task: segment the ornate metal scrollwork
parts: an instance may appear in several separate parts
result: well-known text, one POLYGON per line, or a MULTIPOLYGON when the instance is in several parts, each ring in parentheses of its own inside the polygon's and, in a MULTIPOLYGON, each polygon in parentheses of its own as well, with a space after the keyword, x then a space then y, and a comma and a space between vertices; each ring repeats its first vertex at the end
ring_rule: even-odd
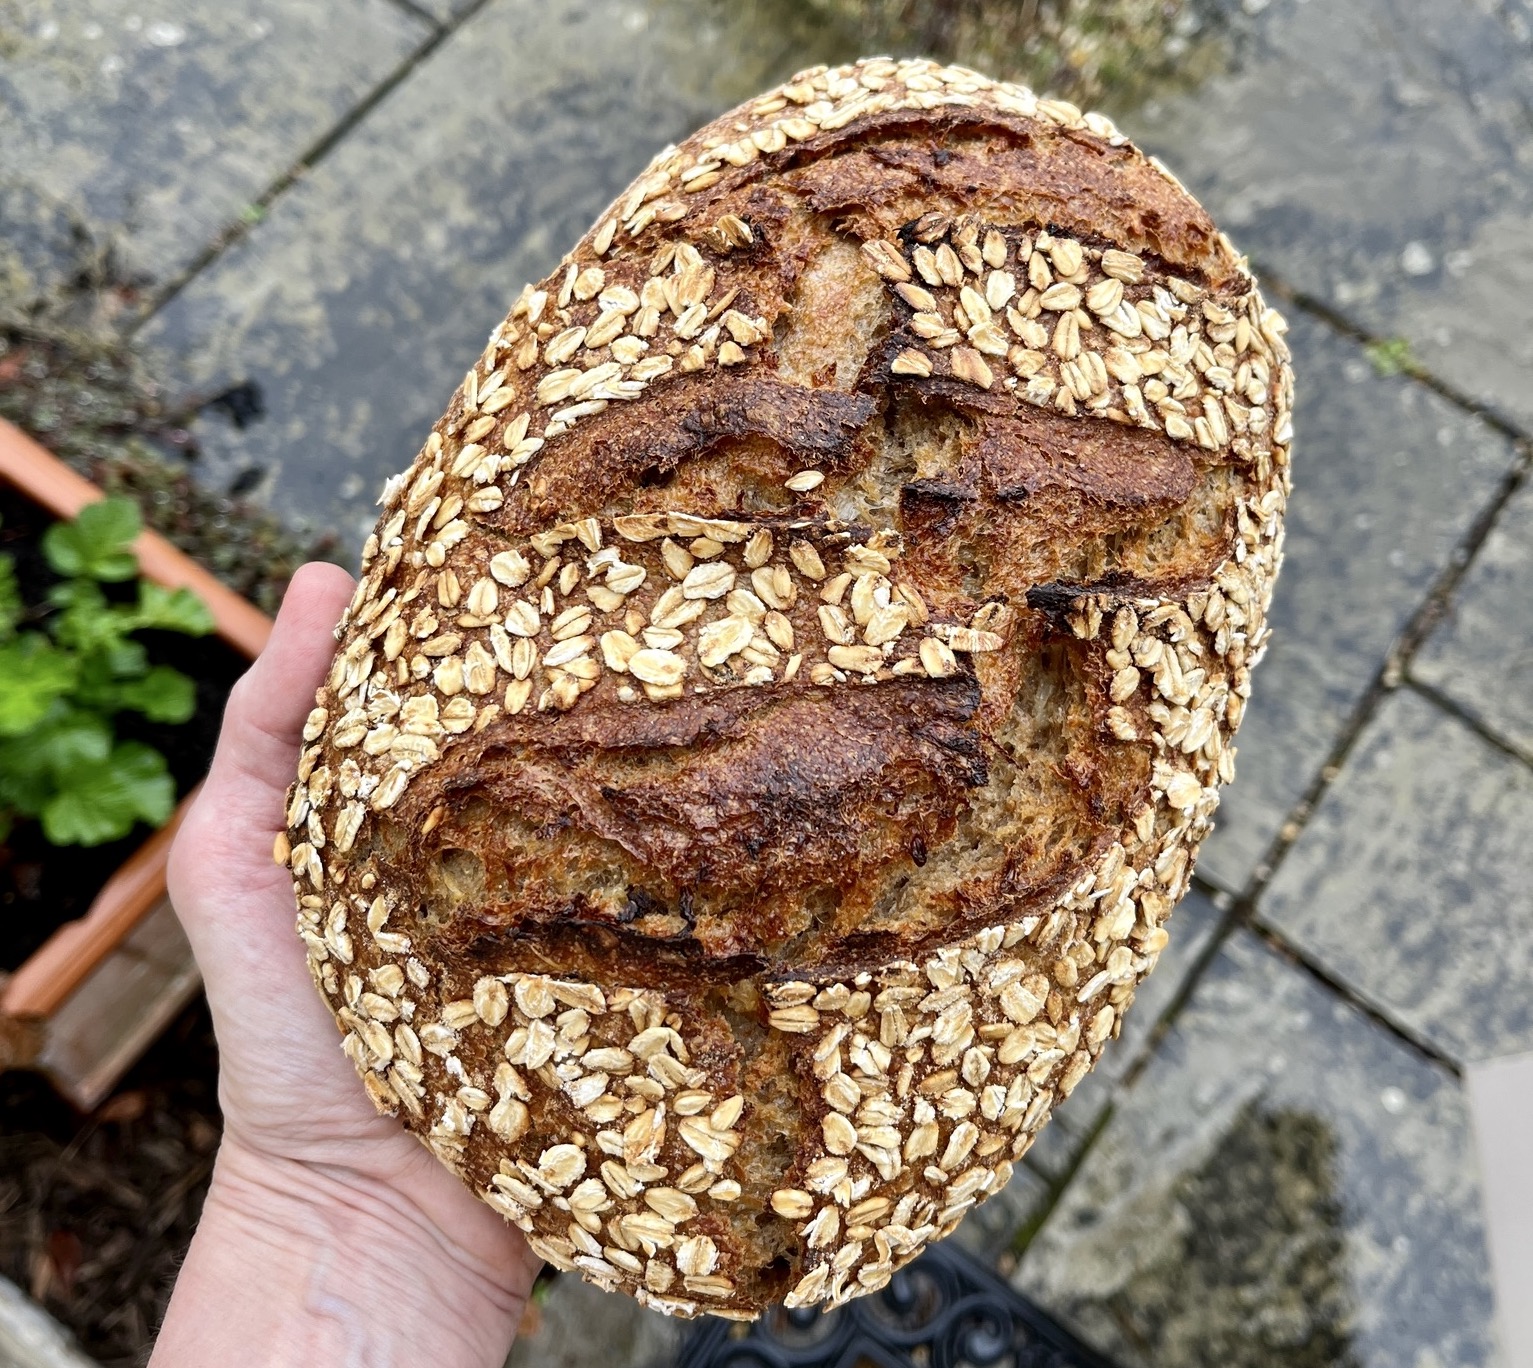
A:
POLYGON ((683 1346, 677 1368, 1114 1368, 1108 1361, 1079 1342, 1041 1310, 969 1254, 950 1242, 936 1245, 896 1275, 884 1289, 828 1313, 812 1307, 794 1311, 775 1308, 749 1327, 711 1319, 704 1321, 683 1346))

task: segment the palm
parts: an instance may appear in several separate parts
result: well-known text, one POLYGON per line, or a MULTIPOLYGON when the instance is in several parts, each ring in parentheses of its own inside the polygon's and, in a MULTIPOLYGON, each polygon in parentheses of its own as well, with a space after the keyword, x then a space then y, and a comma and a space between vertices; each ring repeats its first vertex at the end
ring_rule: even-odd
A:
POLYGON ((395 1191, 441 1229, 488 1255, 520 1250, 520 1238, 409 1136, 397 1121, 377 1115, 342 1051, 334 1022, 311 984, 301 941, 294 933, 292 880, 272 859, 273 840, 282 823, 286 788, 296 769, 301 727, 333 649, 331 629, 350 595, 351 579, 336 567, 306 567, 294 581, 271 645, 232 695, 209 779, 177 838, 170 861, 171 894, 203 973, 220 1051, 220 1096, 228 1136, 249 1150, 274 1161, 351 1171, 367 1184, 381 1184, 395 1191))

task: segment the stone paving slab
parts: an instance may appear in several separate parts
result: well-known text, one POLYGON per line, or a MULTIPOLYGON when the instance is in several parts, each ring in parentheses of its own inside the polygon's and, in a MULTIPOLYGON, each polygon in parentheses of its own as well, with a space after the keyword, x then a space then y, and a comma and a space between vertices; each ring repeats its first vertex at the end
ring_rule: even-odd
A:
POLYGON ((1107 1127, 1021 1261, 1015 1282, 1127 1368, 1476 1368, 1496 1362, 1479 1186, 1465 1102, 1455 1079, 1242 930, 1223 948, 1147 1069, 1120 1100, 1107 1127))
POLYGON ((1533 1048, 1533 769, 1490 745, 1456 718, 1406 688, 1386 700, 1257 905, 1258 917, 1379 1010, 1456 1062, 1467 1063, 1533 1048))
POLYGON ((439 24, 447 24, 473 7, 477 0, 396 0, 422 11, 439 24))
POLYGON ((1200 857, 1198 873, 1235 894, 1244 890, 1293 807, 1309 789, 1395 641, 1516 459, 1515 446, 1492 427, 1404 376, 1381 377, 1356 344, 1306 315, 1290 310, 1297 397, 1294 489, 1287 526, 1285 562, 1274 600, 1272 645, 1255 673, 1253 702, 1238 736, 1237 780, 1224 794, 1215 833, 1200 857))
POLYGON ((387 476, 404 467, 524 282, 541 277, 659 148, 807 61, 814 49, 794 3, 726 5, 714 0, 675 0, 647 7, 621 0, 549 6, 538 0, 494 0, 462 26, 295 188, 279 200, 264 223, 178 296, 145 332, 145 341, 167 353, 171 372, 197 388, 247 379, 260 387, 269 417, 241 432, 214 418, 200 423, 205 481, 220 486, 247 469, 262 471, 273 507, 292 519, 338 530, 355 546, 375 519, 373 501, 387 476))
POLYGON ((1467 573, 1444 620, 1416 655, 1411 667, 1412 676, 1439 691, 1496 736, 1533 758, 1533 483, 1513 495, 1467 573))
POLYGON ((425 23, 386 0, 265 0, 257 7, 211 0, 159 0, 143 5, 114 0, 0 0, 0 276, 16 302, 54 288, 76 267, 75 227, 116 248, 124 274, 151 287, 176 277, 309 149, 406 59, 430 31, 425 23))
POLYGON ((1237 55, 1231 69, 1184 96, 1163 99, 1124 119, 1126 129, 1165 157, 1241 247, 1296 288, 1326 302, 1378 337, 1403 336, 1428 371, 1528 427, 1533 423, 1533 217, 1533 7, 1528 0, 1351 0, 1341 5, 1298 0, 1223 0, 1237 55))
POLYGON ((1171 938, 1154 969, 1136 993, 1134 1002, 1125 1016, 1121 1036, 1107 1047, 1098 1066, 1084 1079, 1043 1129, 1026 1157, 1026 1165, 1053 1182, 1065 1175, 1087 1138, 1092 1134, 1125 1078, 1144 1057, 1154 1031, 1185 986, 1201 960, 1225 915, 1201 889, 1193 888, 1175 909, 1167 926, 1171 938))

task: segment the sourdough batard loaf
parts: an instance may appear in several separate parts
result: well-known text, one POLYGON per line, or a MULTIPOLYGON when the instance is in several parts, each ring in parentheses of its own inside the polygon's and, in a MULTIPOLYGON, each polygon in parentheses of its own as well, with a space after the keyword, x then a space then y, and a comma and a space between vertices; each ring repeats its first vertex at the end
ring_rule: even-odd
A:
POLYGON ((1282 323, 1198 203, 1103 119, 952 67, 880 60, 803 74, 662 153, 543 283, 523 291, 408 471, 389 484, 331 674, 318 694, 278 856, 291 863, 312 970, 369 1092, 554 1264, 671 1313, 754 1317, 768 1304, 835 1302, 869 1291, 1003 1184, 1041 1126, 1093 1065, 1158 955, 1231 766, 1281 546, 1292 394, 1282 323))

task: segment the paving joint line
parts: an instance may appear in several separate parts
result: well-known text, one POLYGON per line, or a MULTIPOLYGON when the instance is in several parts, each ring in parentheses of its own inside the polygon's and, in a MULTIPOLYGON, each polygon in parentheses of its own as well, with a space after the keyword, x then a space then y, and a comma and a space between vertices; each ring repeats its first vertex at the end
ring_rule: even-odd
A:
MULTIPOLYGON (((1221 916, 1207 943, 1196 957, 1170 1001, 1157 1018, 1138 1057, 1125 1071, 1113 1091, 1133 1085, 1155 1055, 1204 975, 1229 938, 1242 922, 1242 908, 1238 902, 1232 902, 1221 910, 1221 916)), ((1210 893, 1210 886, 1195 880, 1200 892, 1210 893)))
MULTIPOLYGON (((1239 922, 1241 908, 1233 904, 1221 910, 1220 922, 1188 971, 1177 991, 1158 1017, 1137 1058, 1114 1083, 1111 1096, 1071 1157, 1063 1173, 1055 1179, 1023 1158, 1029 1170, 1048 1185, 1048 1197, 1015 1234, 1005 1249, 1018 1260, 1048 1219, 1115 1111, 1117 1094, 1135 1083, 1154 1057, 1201 978, 1239 922)), ((1211 888, 1202 881, 1195 881, 1201 892, 1211 888)))
POLYGON ((1526 766, 1533 767, 1533 753, 1500 736, 1449 696, 1430 684, 1420 680, 1408 673, 1402 685, 1457 720, 1475 733, 1480 739, 1505 756, 1526 766))
POLYGON ((413 0, 387 0, 397 8, 409 15, 426 23, 434 30, 442 30, 452 25, 452 19, 444 23, 413 0))
MULTIPOLYGON (((1334 998, 1341 1001, 1416 1054, 1462 1081, 1464 1068, 1425 1039, 1381 1011, 1357 991, 1284 939, 1280 932, 1258 919, 1253 903, 1241 898, 1229 908, 1152 1030, 1140 1055, 1113 1087, 1113 1095, 1057 1180, 1028 1163, 1028 1169, 1048 1184, 1047 1198, 1013 1237, 1006 1250, 1019 1259, 1047 1221, 1104 1130, 1115 1109, 1118 1095, 1135 1084, 1155 1057, 1208 968, 1237 930, 1245 929, 1286 962, 1303 972, 1334 998)), ((1193 884, 1204 892, 1221 891, 1197 878, 1193 884)))
POLYGON ((173 278, 123 330, 123 336, 130 341, 205 270, 239 242, 243 241, 264 218, 266 212, 278 198, 310 172, 461 27, 491 1, 474 0, 447 25, 428 20, 432 27, 425 39, 272 182, 260 196, 250 202, 249 208, 258 212, 253 221, 240 221, 227 225, 177 277, 173 278))
POLYGON ((1274 952, 1308 975, 1375 1025, 1393 1035, 1419 1055, 1462 1080, 1464 1067, 1424 1037, 1389 1016, 1351 986, 1286 940, 1278 930, 1265 923, 1254 912, 1242 924, 1274 952))
POLYGON ((1047 1186, 1047 1194, 1037 1209, 1011 1238, 1003 1250, 1019 1261, 1032 1241, 1045 1225, 1098 1139, 1105 1130, 1115 1110, 1115 1102, 1109 1099, 1063 1170, 1055 1179, 1030 1163, 1025 1153, 1021 1161, 1031 1173, 1043 1180, 1047 1186))
POLYGON ((1347 762, 1353 748, 1385 697, 1401 686, 1414 655, 1437 624, 1507 503, 1527 479, 1533 448, 1521 442, 1515 460, 1451 554, 1446 565, 1389 648, 1382 666, 1370 683, 1304 795, 1293 805, 1238 901, 1253 907, 1302 833, 1307 822, 1347 762))
MULTIPOLYGON (((1376 347, 1390 340, 1371 333, 1325 301, 1286 283, 1279 273, 1262 268, 1258 265, 1255 272, 1264 290, 1323 322, 1333 330, 1366 348, 1376 347)), ((1469 412, 1506 437, 1520 444, 1533 440, 1533 434, 1493 406, 1467 395, 1420 364, 1413 361, 1401 367, 1399 374, 1430 390, 1455 406, 1469 412)))
MULTIPOLYGON (((1172 1025, 1192 991, 1194 977, 1200 977, 1219 950, 1238 929, 1247 930, 1292 965, 1303 970, 1330 993, 1362 1013, 1370 1021, 1415 1051, 1461 1078, 1463 1068, 1425 1039, 1384 1013, 1359 992, 1287 940, 1280 931, 1260 918, 1254 896, 1235 900, 1211 940, 1210 945, 1162 1017, 1151 1037, 1152 1048, 1125 1074, 1125 1082, 1136 1079, 1172 1025)), ((1194 884, 1204 891, 1211 891, 1213 886, 1195 877, 1194 884)))

